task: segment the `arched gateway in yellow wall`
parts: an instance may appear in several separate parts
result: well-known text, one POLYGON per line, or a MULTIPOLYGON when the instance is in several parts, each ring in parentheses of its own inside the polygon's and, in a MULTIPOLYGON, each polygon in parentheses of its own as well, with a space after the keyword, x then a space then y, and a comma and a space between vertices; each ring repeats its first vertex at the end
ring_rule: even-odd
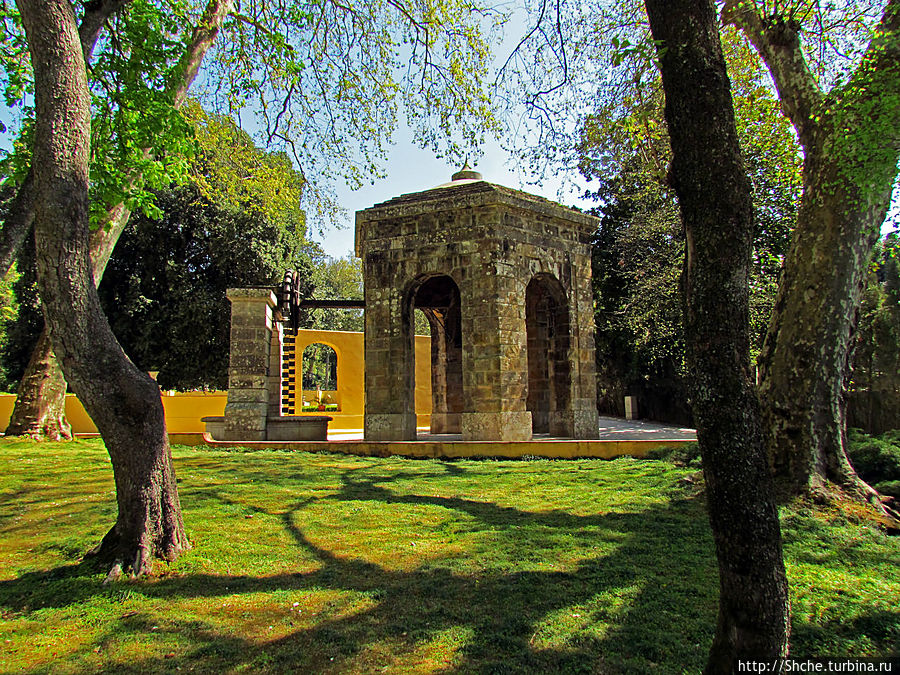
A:
MULTIPOLYGON (((302 390, 302 355, 309 345, 320 343, 333 348, 337 356, 337 391, 323 391, 323 400, 330 400, 339 405, 339 410, 324 412, 334 418, 328 428, 337 430, 362 429, 365 411, 364 376, 365 369, 363 333, 356 332, 306 330, 300 329, 296 337, 294 347, 296 366, 293 373, 292 394, 298 415, 315 415, 324 413, 318 411, 301 412, 304 402, 311 403, 318 400, 316 390, 302 390)), ((429 336, 415 336, 416 360, 415 387, 415 401, 418 426, 429 426, 432 404, 431 377, 431 341, 429 336)))
MULTIPOLYGON (((302 353, 309 344, 322 343, 333 348, 337 356, 337 391, 323 392, 339 402, 340 410, 327 412, 333 419, 329 426, 330 430, 362 430, 364 414, 364 357, 363 332, 323 331, 300 329, 296 337, 295 353, 297 361, 291 379, 284 384, 293 391, 299 415, 318 415, 322 412, 299 412, 302 400, 310 401, 317 393, 302 390, 302 353)), ((205 428, 201 421, 202 417, 223 415, 227 397, 227 392, 162 392, 162 400, 166 413, 167 428, 170 434, 180 436, 181 442, 198 441, 205 428)), ((418 426, 428 426, 430 422, 431 400, 430 338, 426 336, 415 336, 416 364, 416 388, 415 397, 418 426)), ((75 434, 94 434, 98 431, 75 396, 68 395, 66 412, 75 434)), ((0 394, 0 428, 6 429, 15 403, 15 394, 0 394)))

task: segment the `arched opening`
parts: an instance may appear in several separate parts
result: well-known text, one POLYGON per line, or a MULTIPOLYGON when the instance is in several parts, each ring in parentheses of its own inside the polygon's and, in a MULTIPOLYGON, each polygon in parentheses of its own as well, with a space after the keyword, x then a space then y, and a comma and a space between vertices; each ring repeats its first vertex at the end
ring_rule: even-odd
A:
POLYGON ((320 411, 335 411, 340 410, 337 375, 338 356, 334 348, 324 343, 311 343, 303 351, 300 364, 302 389, 302 408, 303 412, 320 411))
POLYGON ((458 287, 451 277, 444 275, 435 275, 422 280, 411 292, 411 309, 420 310, 428 324, 431 341, 431 385, 432 394, 431 433, 460 433, 460 416, 463 409, 462 348, 460 295, 458 287))
POLYGON ((571 368, 569 359, 570 337, 569 310, 564 288, 556 278, 548 274, 538 274, 527 285, 525 298, 527 341, 528 389, 526 405, 532 416, 532 428, 534 433, 546 433, 562 436, 570 436, 575 432, 571 409, 571 368))

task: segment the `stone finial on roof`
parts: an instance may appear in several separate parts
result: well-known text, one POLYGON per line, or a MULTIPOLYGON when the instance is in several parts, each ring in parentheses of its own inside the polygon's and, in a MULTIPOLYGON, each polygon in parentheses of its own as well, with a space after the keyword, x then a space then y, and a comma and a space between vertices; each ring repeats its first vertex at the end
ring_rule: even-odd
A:
POLYGON ((466 180, 482 180, 483 178, 481 173, 473 170, 469 167, 467 159, 462 169, 451 176, 451 181, 466 180))

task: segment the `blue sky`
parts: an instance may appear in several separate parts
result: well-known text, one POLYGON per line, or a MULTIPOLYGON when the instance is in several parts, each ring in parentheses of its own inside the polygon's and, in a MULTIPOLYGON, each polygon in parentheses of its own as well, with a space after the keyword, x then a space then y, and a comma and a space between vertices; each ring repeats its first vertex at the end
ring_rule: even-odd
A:
MULTIPOLYGON (((341 184, 335 190, 340 204, 346 211, 343 229, 329 228, 315 238, 329 255, 340 258, 352 252, 354 237, 354 212, 403 194, 418 192, 447 182, 460 167, 451 165, 414 145, 409 129, 400 129, 398 140, 386 163, 387 177, 354 192, 341 184)), ((586 185, 577 174, 568 178, 576 183, 563 188, 561 180, 555 177, 542 179, 538 184, 530 184, 538 178, 517 170, 516 161, 495 142, 484 145, 484 156, 471 167, 482 173, 484 179, 490 182, 525 191, 571 206, 590 208, 591 204, 580 199, 586 185)))

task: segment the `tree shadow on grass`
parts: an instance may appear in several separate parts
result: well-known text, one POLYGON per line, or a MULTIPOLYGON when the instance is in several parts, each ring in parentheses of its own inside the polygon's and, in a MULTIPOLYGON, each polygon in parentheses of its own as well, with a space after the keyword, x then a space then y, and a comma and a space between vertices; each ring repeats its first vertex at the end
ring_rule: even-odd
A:
MULTIPOLYGON (((246 638, 203 621, 137 614, 119 616, 107 629, 99 644, 127 637, 161 639, 166 633, 178 637, 184 645, 170 658, 151 656, 129 663, 108 663, 98 668, 110 672, 170 672, 179 667, 211 672, 246 669, 255 672, 371 671, 385 668, 399 673, 427 662, 430 670, 449 673, 660 672, 698 671, 702 667, 715 621, 716 574, 711 541, 706 531, 702 504, 696 499, 679 500, 635 512, 577 515, 564 511, 532 512, 475 499, 399 493, 384 485, 404 479, 403 471, 368 479, 349 469, 342 476, 342 489, 323 499, 348 504, 358 500, 391 505, 439 506, 465 516, 475 526, 521 542, 523 549, 541 547, 542 536, 600 537, 608 544, 602 553, 580 559, 562 570, 484 568, 459 570, 434 559, 412 570, 390 570, 360 558, 340 556, 315 544, 304 532, 304 509, 314 500, 300 500, 279 514, 282 524, 297 546, 319 566, 312 572, 264 577, 191 574, 135 583, 142 596, 171 600, 281 591, 342 591, 359 595, 365 602, 346 612, 324 612, 319 619, 305 619, 276 640, 265 641, 246 638)), ((94 595, 121 592, 121 587, 105 587, 82 566, 66 566, 48 573, 34 573, 0 584, 0 605, 11 611, 77 604, 94 595)), ((488 548, 474 553, 490 556, 488 548)), ((218 497, 228 504, 227 493, 218 497)))
POLYGON ((873 609, 858 615, 851 620, 837 619, 818 624, 800 620, 794 616, 791 640, 791 655, 800 658, 827 655, 850 656, 860 656, 859 646, 862 638, 874 646, 877 654, 889 654, 896 658, 900 653, 900 610, 873 609))

